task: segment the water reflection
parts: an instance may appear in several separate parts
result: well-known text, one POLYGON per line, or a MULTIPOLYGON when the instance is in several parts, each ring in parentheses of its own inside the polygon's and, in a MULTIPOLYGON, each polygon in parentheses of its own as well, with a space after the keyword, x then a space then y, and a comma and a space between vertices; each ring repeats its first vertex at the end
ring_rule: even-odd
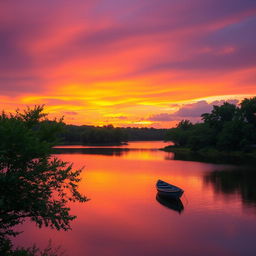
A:
POLYGON ((124 156, 129 158, 130 157, 134 158, 135 155, 144 160, 151 160, 153 155, 156 159, 156 157, 159 156, 159 159, 163 160, 164 159, 163 154, 160 150, 156 149, 142 148, 128 148, 118 147, 114 148, 114 147, 110 148, 102 147, 94 147, 90 148, 86 147, 77 147, 69 148, 65 147, 67 148, 54 148, 54 149, 53 153, 57 155, 71 155, 71 154, 75 155, 79 154, 88 155, 111 156, 123 157, 124 156))
MULTIPOLYGON (((166 142, 158 141, 149 141, 143 142, 137 141, 135 142, 131 142, 128 144, 117 146, 94 146, 72 145, 68 145, 58 146, 54 148, 54 154, 79 154, 94 155, 115 156, 119 156, 128 155, 131 153, 140 153, 140 157, 143 155, 147 155, 151 157, 158 154, 156 153, 159 153, 162 157, 163 160, 163 152, 159 151, 159 149, 164 148, 167 144, 166 142)), ((148 156, 147 159, 148 161, 148 156)))
MULTIPOLYGON (((80 191, 93 200, 85 204, 69 204, 72 211, 77 217, 72 226, 72 232, 60 232, 44 228, 38 229, 31 223, 27 223, 20 229, 26 231, 15 239, 15 245, 29 246, 32 241, 44 249, 46 241, 51 239, 66 249, 68 255, 82 256, 86 255, 91 256, 100 255, 109 256, 116 255, 129 256, 134 254, 152 256, 159 255, 180 255, 184 256, 199 255, 213 256, 218 255, 256 255, 256 246, 255 242, 256 230, 256 215, 252 215, 242 207, 241 198, 231 189, 232 200, 225 200, 230 198, 224 189, 216 189, 224 182, 217 176, 225 169, 234 169, 230 166, 198 162, 165 160, 167 156, 172 157, 172 153, 168 153, 155 149, 163 147, 157 142, 143 142, 131 144, 129 148, 94 149, 80 150, 76 154, 73 150, 66 149, 58 155, 63 161, 73 162, 76 169, 85 166, 80 184, 80 191), (184 198, 185 210, 182 202, 171 202, 156 196, 155 181, 161 178, 186 190, 186 198, 184 198), (216 170, 220 170, 219 174, 214 174, 216 170)), ((242 175, 235 180, 245 179, 242 175)), ((237 174, 230 171, 231 176, 237 174)), ((253 175, 249 182, 253 183, 253 175)), ((242 184, 236 186, 246 186, 242 184)))
POLYGON ((221 193, 225 195, 233 195, 238 194, 241 198, 242 202, 245 206, 256 207, 256 169, 251 169, 237 168, 233 169, 218 171, 214 171, 206 174, 204 178, 205 184, 209 185, 213 185, 215 193, 219 194, 221 193))
POLYGON ((203 154, 196 152, 189 152, 183 151, 185 152, 180 152, 170 153, 166 155, 165 161, 166 160, 174 160, 191 161, 220 164, 234 164, 232 165, 240 164, 238 165, 245 164, 255 164, 255 160, 253 157, 249 157, 248 155, 244 156, 243 154, 239 155, 221 154, 212 153, 207 154, 203 154))
POLYGON ((121 156, 128 153, 129 150, 130 152, 130 149, 126 148, 55 148, 54 151, 55 154, 92 154, 110 156, 121 156))
POLYGON ((95 146, 77 145, 63 145, 57 146, 54 148, 64 148, 68 149, 73 148, 120 148, 139 149, 160 149, 165 147, 168 145, 170 145, 170 142, 156 141, 133 141, 126 144, 120 145, 115 145, 111 146, 107 145, 103 146, 95 146))
POLYGON ((156 199, 158 203, 159 202, 162 205, 174 211, 177 211, 180 215, 183 212, 184 208, 182 201, 179 199, 175 199, 168 197, 161 196, 158 192, 156 195, 156 199))

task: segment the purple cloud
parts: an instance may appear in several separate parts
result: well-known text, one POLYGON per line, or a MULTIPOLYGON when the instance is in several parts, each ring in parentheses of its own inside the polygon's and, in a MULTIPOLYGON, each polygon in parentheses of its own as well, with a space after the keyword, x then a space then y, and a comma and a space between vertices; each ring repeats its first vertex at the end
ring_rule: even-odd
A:
POLYGON ((159 113, 161 114, 156 114, 149 117, 148 120, 151 121, 158 121, 162 122, 163 120, 163 122, 168 121, 173 121, 177 120, 177 116, 176 116, 173 114, 163 113, 159 113))
POLYGON ((78 115, 78 113, 73 111, 65 111, 67 112, 63 112, 63 114, 68 115, 78 115))
POLYGON ((174 113, 171 114, 167 113, 162 113, 150 116, 149 119, 151 121, 178 121, 184 119, 189 119, 192 121, 198 121, 201 119, 201 115, 205 113, 208 113, 212 111, 214 105, 221 105, 225 102, 228 102, 232 104, 238 104, 239 100, 231 100, 233 99, 225 101, 223 100, 216 101, 209 103, 203 100, 195 103, 187 104, 183 105, 179 110, 174 113))

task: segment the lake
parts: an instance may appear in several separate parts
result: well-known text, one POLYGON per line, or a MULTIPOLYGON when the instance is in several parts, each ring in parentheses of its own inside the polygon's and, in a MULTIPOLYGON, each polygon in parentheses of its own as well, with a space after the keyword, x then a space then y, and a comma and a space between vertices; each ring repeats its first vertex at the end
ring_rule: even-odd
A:
POLYGON ((25 232, 14 239, 16 245, 30 246, 34 243, 45 248, 50 238, 55 246, 61 246, 67 255, 76 256, 113 256, 144 255, 148 256, 163 255, 256 255, 256 176, 253 170, 248 168, 188 161, 174 160, 174 154, 157 150, 167 145, 162 142, 132 142, 128 145, 117 147, 93 147, 69 146, 57 149, 57 156, 65 161, 73 162, 76 168, 84 167, 79 190, 91 200, 85 203, 76 203, 71 205, 72 211, 78 218, 72 222, 72 231, 57 231, 46 228, 38 229, 34 223, 27 223, 18 227, 25 232), (183 188, 185 192, 180 201, 175 202, 166 200, 157 196, 155 184, 159 178, 183 188))

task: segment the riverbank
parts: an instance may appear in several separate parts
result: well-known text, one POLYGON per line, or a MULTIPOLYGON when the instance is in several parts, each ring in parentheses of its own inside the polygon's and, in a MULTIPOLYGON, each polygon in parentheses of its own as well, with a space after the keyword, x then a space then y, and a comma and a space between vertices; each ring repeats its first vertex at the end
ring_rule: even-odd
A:
POLYGON ((174 146, 173 144, 162 149, 161 150, 174 153, 174 160, 197 161, 203 162, 218 163, 243 164, 251 164, 256 163, 256 151, 251 152, 235 151, 219 151, 215 149, 203 149, 196 151, 191 150, 190 148, 174 146))

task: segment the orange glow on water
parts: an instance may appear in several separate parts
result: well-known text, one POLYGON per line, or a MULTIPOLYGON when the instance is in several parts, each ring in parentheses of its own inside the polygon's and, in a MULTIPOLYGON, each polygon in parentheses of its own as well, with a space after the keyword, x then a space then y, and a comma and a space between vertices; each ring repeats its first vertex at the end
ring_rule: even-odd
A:
MULTIPOLYGON (((22 225, 23 234, 17 237, 16 242, 29 245, 31 240, 40 246, 45 245, 50 237, 56 245, 60 245, 73 255, 82 256, 85 252, 89 255, 102 255, 109 251, 108 255, 131 255, 135 248, 139 255, 152 255, 176 252, 175 255, 190 255, 192 250, 199 254, 203 251, 206 256, 210 253, 219 254, 226 250, 232 252, 243 251, 244 238, 248 232, 255 232, 255 216, 249 220, 247 213, 242 211, 243 207, 240 196, 236 194, 226 196, 222 194, 216 194, 213 187, 205 184, 203 177, 213 171, 227 169, 231 167, 218 165, 195 162, 171 160, 172 155, 155 149, 166 145, 161 142, 136 142, 120 147, 122 150, 118 155, 114 154, 114 148, 109 148, 106 155, 106 148, 97 147, 95 154, 92 148, 89 153, 69 153, 67 145, 65 154, 58 155, 62 160, 74 162, 74 168, 85 166, 81 176, 80 191, 92 200, 82 204, 71 204, 72 213, 78 216, 72 224, 72 232, 58 232, 44 228, 40 230, 31 225, 22 225), (157 201, 155 183, 160 178, 183 188, 185 192, 182 201, 184 209, 180 215, 176 208, 168 208, 157 201), (232 242, 232 249, 228 243, 219 247, 216 237, 232 242), (181 246, 184 242, 187 246, 181 246)), ((79 146, 74 146, 73 149, 79 150, 79 146)))

